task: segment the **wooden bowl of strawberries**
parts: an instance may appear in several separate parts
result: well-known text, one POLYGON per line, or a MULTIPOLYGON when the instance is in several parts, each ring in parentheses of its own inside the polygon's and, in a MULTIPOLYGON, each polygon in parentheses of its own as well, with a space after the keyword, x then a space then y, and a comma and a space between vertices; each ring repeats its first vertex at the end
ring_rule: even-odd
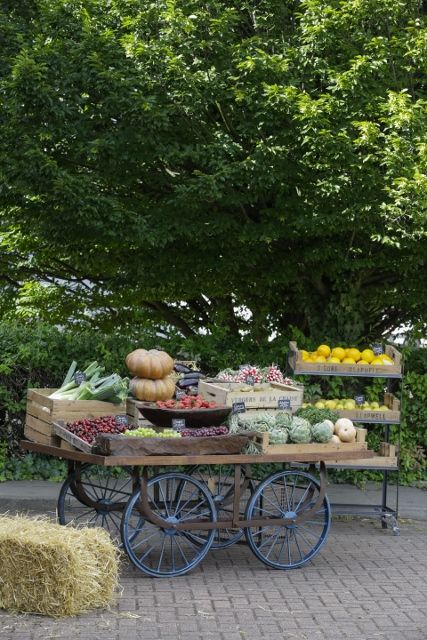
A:
POLYGON ((222 425, 231 411, 231 407, 227 407, 220 405, 213 401, 208 401, 199 395, 186 395, 179 399, 163 401, 158 401, 154 403, 149 402, 143 403, 139 406, 139 411, 144 417, 155 425, 161 427, 173 427, 175 426, 183 428, 217 426, 222 425), (184 420, 178 424, 176 421, 184 420))

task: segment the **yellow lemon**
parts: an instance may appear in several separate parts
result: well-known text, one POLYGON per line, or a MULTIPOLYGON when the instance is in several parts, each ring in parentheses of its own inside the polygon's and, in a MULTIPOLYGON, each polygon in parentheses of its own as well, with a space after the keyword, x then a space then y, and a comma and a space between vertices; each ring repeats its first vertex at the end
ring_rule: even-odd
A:
POLYGON ((343 364, 356 364, 356 362, 353 358, 349 357, 345 357, 342 361, 343 364))
POLYGON ((336 404, 338 404, 333 400, 326 400, 324 404, 325 404, 325 407, 332 410, 336 408, 336 404))
POLYGON ((309 357, 307 358, 306 358, 305 362, 312 363, 316 361, 313 358, 309 357))
POLYGON ((390 364, 394 364, 394 362, 392 358, 386 354, 381 354, 379 357, 384 361, 390 363, 390 364))
POLYGON ((307 359, 309 356, 308 352, 306 350, 302 350, 300 351, 301 355, 303 361, 307 360, 307 359))
POLYGON ((361 353, 361 359, 365 360, 367 363, 371 363, 375 356, 373 351, 371 350, 373 349, 364 349, 361 353))
POLYGON ((317 348, 317 353, 320 355, 325 357, 326 358, 330 356, 331 352, 330 346, 323 344, 317 348))
POLYGON ((370 364, 373 365, 380 365, 378 366, 384 365, 384 361, 383 360, 381 357, 375 357, 371 362, 370 364))
POLYGON ((320 363, 325 363, 326 361, 326 360, 325 356, 321 355, 317 355, 314 360, 315 362, 320 363))
POLYGON ((327 359, 327 362, 334 363, 340 363, 341 361, 338 357, 332 356, 327 359))
POLYGON ((346 400, 344 403, 344 409, 347 410, 354 410, 355 408, 355 401, 353 400, 346 400))
POLYGON ((325 406, 324 402, 320 401, 317 401, 314 406, 319 409, 324 409, 325 407, 325 406))
POLYGON ((358 365, 369 365, 369 362, 363 359, 362 359, 357 362, 358 365))
POLYGON ((332 350, 331 355, 332 357, 337 358, 341 361, 345 356, 345 350, 341 347, 334 347, 332 350))
POLYGON ((347 350, 346 357, 351 358, 356 362, 361 359, 361 355, 360 351, 356 348, 350 348, 347 350))

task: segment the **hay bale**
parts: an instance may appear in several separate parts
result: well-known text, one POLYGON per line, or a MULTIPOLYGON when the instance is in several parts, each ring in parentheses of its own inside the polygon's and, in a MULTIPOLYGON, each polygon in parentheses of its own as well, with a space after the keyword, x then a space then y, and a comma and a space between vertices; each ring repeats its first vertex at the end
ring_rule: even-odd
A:
POLYGON ((83 528, 79 529, 61 526, 43 518, 31 518, 20 516, 10 517, 6 515, 0 517, 0 607, 11 612, 34 613, 56 617, 74 615, 99 607, 105 607, 113 601, 118 582, 119 553, 108 534, 102 528, 83 528))

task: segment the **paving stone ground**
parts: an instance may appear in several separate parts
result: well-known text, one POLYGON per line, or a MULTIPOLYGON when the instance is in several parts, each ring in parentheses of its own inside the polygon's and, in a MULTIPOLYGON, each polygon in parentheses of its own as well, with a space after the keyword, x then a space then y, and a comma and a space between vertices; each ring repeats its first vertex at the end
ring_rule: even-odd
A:
POLYGON ((257 560, 245 545, 237 545, 227 550, 211 552, 199 566, 188 575, 173 579, 153 579, 145 576, 128 564, 124 565, 121 577, 122 592, 111 610, 94 612, 73 618, 55 620, 40 616, 0 614, 0 640, 52 640, 56 639, 119 640, 418 640, 427 640, 427 522, 401 521, 401 534, 399 538, 370 520, 349 521, 334 521, 327 544, 311 563, 300 569, 285 572, 269 569, 257 560))

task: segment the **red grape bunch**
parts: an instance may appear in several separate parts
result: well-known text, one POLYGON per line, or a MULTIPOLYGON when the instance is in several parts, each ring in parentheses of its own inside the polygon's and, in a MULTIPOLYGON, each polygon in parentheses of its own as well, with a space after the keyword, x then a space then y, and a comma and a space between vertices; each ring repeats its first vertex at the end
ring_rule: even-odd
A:
POLYGON ((132 427, 125 424, 117 424, 115 416, 109 415, 91 419, 80 419, 70 423, 67 423, 67 428, 70 432, 79 437, 87 443, 92 444, 97 434, 120 434, 132 427))

